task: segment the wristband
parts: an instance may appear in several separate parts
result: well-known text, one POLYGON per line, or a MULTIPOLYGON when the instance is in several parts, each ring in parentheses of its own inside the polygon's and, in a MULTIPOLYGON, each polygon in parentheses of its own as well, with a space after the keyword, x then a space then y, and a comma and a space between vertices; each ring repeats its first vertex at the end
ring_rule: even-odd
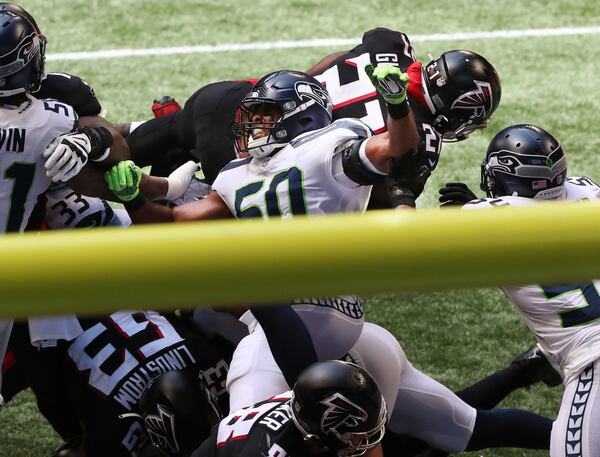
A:
POLYGON ((88 156, 91 161, 98 162, 104 160, 108 155, 113 142, 113 138, 111 133, 106 127, 96 127, 92 128, 84 127, 79 129, 80 132, 84 134, 89 138, 91 146, 91 150, 88 156))
POLYGON ((388 111, 389 116, 394 119, 400 119, 408 115, 410 110, 409 105, 406 99, 402 103, 398 104, 394 104, 386 103, 388 111))
POLYGON ((410 189, 400 187, 396 185, 392 185, 388 190, 388 194, 392 207, 396 207, 402 205, 416 207, 416 199, 414 194, 410 189))
POLYGON ((123 202, 122 203, 124 207, 127 211, 128 213, 132 213, 135 212, 141 208, 146 204, 146 199, 144 195, 140 192, 136 197, 129 201, 123 202))

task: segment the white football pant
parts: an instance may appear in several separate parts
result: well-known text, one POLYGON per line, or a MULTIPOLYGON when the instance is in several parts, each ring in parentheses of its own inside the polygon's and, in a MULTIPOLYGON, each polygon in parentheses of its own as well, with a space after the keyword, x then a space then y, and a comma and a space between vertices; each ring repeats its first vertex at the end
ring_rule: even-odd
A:
POLYGON ((572 377, 565 387, 558 416, 553 424, 551 436, 550 457, 600 457, 600 398, 598 394, 600 382, 600 360, 597 360, 581 371, 577 377, 572 377))
MULTIPOLYGON (((227 378, 226 386, 230 396, 230 411, 235 411, 245 406, 249 406, 290 389, 272 355, 263 329, 254 321, 249 321, 249 328, 251 333, 242 339, 234 352, 227 378)), ((293 307, 308 329, 319 360, 341 359, 354 345, 360 336, 364 321, 362 306, 359 299, 355 297, 340 297, 329 299, 319 299, 320 304, 295 304, 293 307)))

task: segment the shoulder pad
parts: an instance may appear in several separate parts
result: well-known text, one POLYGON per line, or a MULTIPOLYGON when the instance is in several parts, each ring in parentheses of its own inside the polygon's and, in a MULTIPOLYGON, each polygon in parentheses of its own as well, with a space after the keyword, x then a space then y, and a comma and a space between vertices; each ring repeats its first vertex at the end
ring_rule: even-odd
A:
POLYGON ((467 210, 476 209, 499 207, 512 206, 524 206, 531 205, 536 203, 536 201, 532 199, 522 197, 504 196, 506 197, 488 198, 484 198, 473 200, 465 204, 462 208, 467 210))
POLYGON ((341 146, 336 152, 342 154, 342 163, 344 174, 353 181, 360 185, 371 185, 382 182, 383 182, 388 175, 381 175, 373 172, 365 167, 360 157, 360 149, 361 145, 364 140, 352 140, 341 146))

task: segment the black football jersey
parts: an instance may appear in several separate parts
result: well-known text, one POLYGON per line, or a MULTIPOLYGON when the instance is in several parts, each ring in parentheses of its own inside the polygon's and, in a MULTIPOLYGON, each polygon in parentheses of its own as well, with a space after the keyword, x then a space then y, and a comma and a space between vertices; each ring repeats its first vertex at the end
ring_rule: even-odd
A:
POLYGON ((195 373, 203 370, 213 392, 223 391, 229 361, 211 341, 204 341, 198 336, 191 339, 161 314, 150 311, 120 311, 100 319, 79 318, 84 332, 69 344, 67 352, 67 377, 71 401, 77 405, 77 415, 87 430, 84 446, 87 456, 100 456, 104 455, 134 457, 146 439, 140 418, 138 402, 145 387, 152 378, 168 371, 179 370, 189 370, 195 373))
POLYGON ((49 98, 58 100, 64 102, 73 107, 79 117, 95 115, 99 115, 101 111, 101 106, 91 86, 79 77, 65 73, 49 73, 44 76, 39 90, 33 94, 36 98, 41 99, 49 98))
POLYGON ((212 183, 221 169, 232 160, 237 158, 233 130, 233 124, 237 117, 239 104, 252 87, 255 81, 251 80, 242 81, 222 81, 204 86, 195 92, 186 102, 182 110, 169 116, 152 119, 142 124, 126 138, 134 161, 143 166, 152 165, 171 170, 189 160, 200 162, 206 181, 212 183), (170 162, 167 167, 164 163, 165 159, 170 162))
MULTIPOLYGON (((332 99, 334 120, 347 117, 358 118, 367 124, 376 134, 386 131, 387 106, 384 100, 375 90, 364 69, 369 62, 374 65, 383 64, 395 65, 405 72, 413 65, 418 65, 414 51, 407 36, 403 33, 383 28, 377 28, 364 33, 361 44, 334 60, 329 68, 315 77, 325 85, 332 99)), ((410 187, 416 198, 422 192, 425 182, 437 164, 442 145, 441 136, 432 126, 432 114, 409 94, 409 100, 416 122, 420 138, 419 150, 415 160, 406 158, 394 171, 397 180, 402 180, 406 187, 410 187)))
POLYGON ((301 434, 294 424, 291 418, 290 391, 259 403, 251 407, 247 407, 232 413, 213 428, 211 435, 197 450, 192 453, 192 457, 253 457, 257 456, 274 457, 284 457, 288 456, 299 457, 308 455, 301 434))

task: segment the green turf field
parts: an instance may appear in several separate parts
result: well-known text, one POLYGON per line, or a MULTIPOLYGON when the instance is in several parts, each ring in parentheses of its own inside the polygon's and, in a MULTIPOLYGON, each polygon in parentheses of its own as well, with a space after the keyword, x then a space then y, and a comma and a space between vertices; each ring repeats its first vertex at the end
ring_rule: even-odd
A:
MULTIPOLYGON (((148 48, 324 38, 354 38, 373 27, 384 26, 404 31, 410 36, 463 32, 593 26, 600 26, 600 3, 592 0, 515 2, 507 0, 453 1, 426 2, 421 0, 298 0, 288 1, 258 0, 252 3, 228 0, 23 0, 22 4, 33 13, 49 40, 47 54, 132 48, 148 48)), ((503 84, 503 99, 488 130, 475 134, 468 142, 445 146, 442 159, 419 202, 422 207, 436 206, 438 187, 449 181, 464 181, 476 189, 479 181, 479 166, 490 138, 502 127, 521 122, 537 123, 557 135, 569 156, 569 175, 587 175, 600 180, 600 135, 598 85, 600 66, 600 34, 450 41, 413 42, 420 60, 452 48, 467 48, 485 55, 498 68, 503 84)), ((456 390, 507 364, 515 354, 527 348, 534 340, 498 290, 470 290, 446 293, 385 296, 368 300, 368 318, 389 328, 398 337, 411 361, 419 368, 456 390)), ((117 122, 149 118, 151 100, 166 93, 182 101, 207 82, 256 76, 281 68, 306 69, 322 57, 340 48, 327 47, 91 60, 49 61, 48 70, 74 73, 84 78, 94 87, 110 121, 117 122)), ((32 396, 26 392, 0 412, 0 457, 47 456, 60 441, 37 414, 32 396)), ((502 406, 526 408, 552 417, 556 414, 562 389, 539 387, 513 394, 502 406)), ((543 456, 543 452, 504 450, 478 452, 470 455, 501 456, 543 456)), ((494 268, 494 258, 481 258, 481 268, 494 268)))

